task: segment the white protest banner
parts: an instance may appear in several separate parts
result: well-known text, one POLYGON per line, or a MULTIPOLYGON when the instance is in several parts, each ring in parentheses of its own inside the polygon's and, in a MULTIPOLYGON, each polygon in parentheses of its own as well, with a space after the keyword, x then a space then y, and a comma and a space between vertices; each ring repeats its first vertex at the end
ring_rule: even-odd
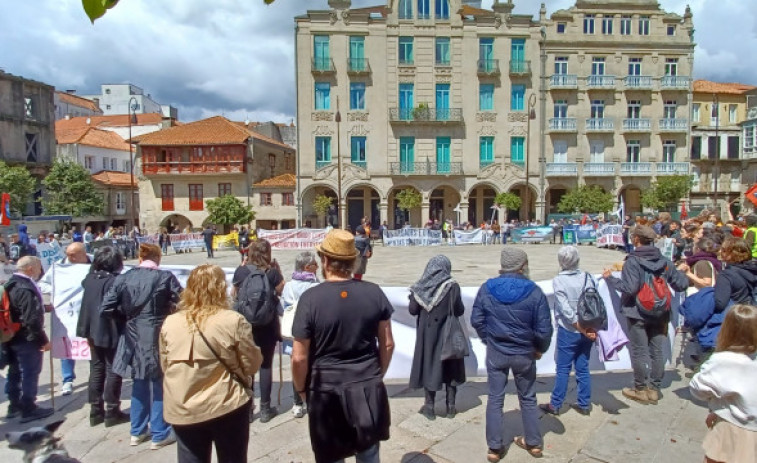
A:
POLYGON ((146 235, 136 238, 137 242, 141 243, 145 243, 158 245, 159 243, 159 234, 155 233, 157 234, 147 235, 146 235))
POLYGON ((258 238, 265 239, 270 242, 272 248, 279 249, 311 249, 322 242, 326 235, 326 229, 297 228, 299 229, 275 230, 268 230, 258 229, 257 234, 258 238))
POLYGON ((170 244, 175 252, 186 250, 192 248, 204 248, 205 244, 202 233, 192 233, 190 234, 173 234, 169 235, 170 239, 170 244))
POLYGON ((53 263, 65 257, 64 249, 56 243, 37 243, 36 248, 37 256, 41 261, 44 273, 51 267, 53 263))
POLYGON ((52 335, 50 340, 52 345, 52 356, 56 358, 63 358, 79 360, 86 360, 90 359, 89 347, 86 339, 76 337, 76 328, 78 321, 83 291, 81 284, 88 273, 90 266, 86 264, 67 264, 53 263, 49 271, 52 272, 52 304, 54 308, 52 319, 52 335))
POLYGON ((620 247, 624 246, 622 235, 622 225, 604 225, 596 230, 596 247, 609 247, 613 246, 620 247))
POLYGON ((453 230, 454 241, 455 245, 466 244, 482 244, 483 236, 482 237, 483 230, 478 229, 468 231, 458 230, 453 230))
POLYGON ((656 241, 655 246, 659 248, 663 256, 668 259, 673 260, 674 250, 675 246, 672 238, 664 238, 656 241))
POLYGON ((413 228, 405 228, 397 230, 384 230, 382 241, 385 246, 433 246, 442 244, 442 234, 441 230, 437 230, 413 228))

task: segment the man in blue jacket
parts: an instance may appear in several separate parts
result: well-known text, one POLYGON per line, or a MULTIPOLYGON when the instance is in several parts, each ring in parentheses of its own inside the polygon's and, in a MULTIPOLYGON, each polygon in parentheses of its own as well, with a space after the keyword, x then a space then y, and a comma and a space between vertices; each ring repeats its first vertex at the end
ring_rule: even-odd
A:
POLYGON ((486 437, 489 450, 487 457, 489 462, 495 463, 504 456, 503 429, 503 405, 509 370, 513 371, 521 409, 525 436, 516 436, 513 443, 537 457, 542 455, 543 440, 539 427, 539 413, 535 394, 536 362, 549 347, 553 333, 553 329, 548 301, 541 289, 528 278, 528 257, 523 250, 506 246, 501 253, 500 277, 490 279, 480 287, 474 303, 471 318, 471 323, 483 343, 487 346, 486 361, 489 389, 486 416, 486 437))

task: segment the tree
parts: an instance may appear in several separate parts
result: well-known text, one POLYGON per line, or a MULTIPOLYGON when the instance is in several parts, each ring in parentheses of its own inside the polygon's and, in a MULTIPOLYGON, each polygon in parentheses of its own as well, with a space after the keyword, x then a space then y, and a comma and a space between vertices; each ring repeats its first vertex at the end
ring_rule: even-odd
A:
POLYGON ((642 194, 641 202, 644 207, 650 208, 655 210, 675 208, 679 202, 689 194, 693 181, 691 177, 687 175, 672 175, 674 176, 661 177, 651 184, 651 188, 646 191, 642 194))
MULTIPOLYGON (((120 0, 82 0, 82 4, 85 12, 94 25, 95 20, 103 16, 107 11, 115 6, 120 0)), ((276 0, 263 0, 265 4, 271 4, 276 0)))
POLYGON ((496 195, 494 203, 505 210, 503 216, 507 218, 507 210, 515 210, 519 209, 522 203, 521 198, 517 195, 513 193, 507 192, 508 193, 503 192, 496 195))
POLYGON ((209 212, 208 222, 219 225, 224 225, 224 228, 236 224, 249 224, 255 217, 255 213, 250 205, 245 205, 241 200, 230 194, 206 201, 206 206, 209 212))
POLYGON ((398 206, 401 210, 408 211, 412 209, 416 208, 420 206, 422 202, 422 195, 416 190, 411 188, 407 188, 402 190, 396 194, 396 198, 398 202, 398 206))
POLYGON ((66 214, 75 217, 101 214, 105 205, 103 196, 97 189, 88 170, 73 160, 57 158, 54 163, 48 175, 42 182, 47 191, 42 200, 42 205, 46 214, 66 214))
POLYGON ((595 185, 590 186, 584 185, 563 195, 558 205, 558 211, 562 213, 574 213, 578 212, 585 213, 591 213, 608 212, 614 207, 614 199, 612 194, 604 192, 599 186, 595 185))
POLYGON ((11 198, 10 207, 12 212, 19 215, 22 215, 31 196, 35 191, 36 181, 25 167, 21 166, 11 167, 2 161, 0 161, 0 193, 9 193, 11 198))
POLYGON ((326 216, 335 198, 331 197, 322 194, 318 194, 314 199, 312 203, 312 207, 318 216, 326 216))

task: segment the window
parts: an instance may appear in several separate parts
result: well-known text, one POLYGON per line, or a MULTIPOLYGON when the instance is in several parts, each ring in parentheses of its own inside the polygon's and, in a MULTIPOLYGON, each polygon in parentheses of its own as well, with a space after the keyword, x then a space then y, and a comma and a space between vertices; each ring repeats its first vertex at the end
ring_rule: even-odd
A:
POLYGON ((650 17, 648 16, 640 16, 639 19, 639 35, 645 36, 650 34, 650 17))
POLYGON ((692 118, 693 122, 700 122, 701 118, 700 109, 701 108, 700 103, 694 103, 692 109, 692 118))
POLYGON ((105 90, 106 95, 107 94, 111 94, 111 88, 110 90, 109 88, 105 90))
POLYGON ((320 136, 315 138, 316 164, 316 168, 320 168, 331 163, 331 137, 322 137, 320 136))
POLYGON ((124 160, 122 163, 122 171, 125 172, 130 172, 131 170, 131 165, 130 160, 124 160))
POLYGON ((691 156, 690 154, 692 160, 698 160, 701 158, 702 142, 702 136, 692 136, 691 139, 691 156))
POLYGON ((160 184, 161 190, 162 211, 174 211, 174 184, 160 184))
POLYGON ((399 85, 399 94, 400 116, 400 120, 410 120, 412 119, 414 91, 414 84, 410 83, 404 83, 399 85))
POLYGON ((708 155, 709 159, 715 159, 719 157, 719 137, 712 136, 708 136, 708 155))
POLYGON ((511 111, 525 111, 525 85, 513 85, 511 91, 511 111))
POLYGON ((627 143, 627 155, 626 162, 632 163, 636 163, 640 162, 640 141, 636 140, 629 140, 627 143))
POLYGON ((613 17, 611 16, 603 16, 602 21, 602 34, 606 35, 610 35, 613 34, 613 17))
POLYGON ((436 137, 436 151, 437 173, 449 173, 451 170, 451 165, 450 150, 451 142, 450 137, 436 137))
POLYGON ((354 82, 350 84, 350 110, 365 110, 365 83, 360 83, 354 82))
POLYGON ((662 163, 671 163, 675 162, 676 142, 672 140, 664 140, 663 144, 662 163))
POLYGON ((665 66, 664 68, 665 76, 677 76, 677 69, 678 59, 676 58, 666 58, 665 61, 665 66))
POLYGON ((555 57, 554 73, 557 75, 564 75, 568 74, 568 57, 555 57))
POLYGON ((511 137, 511 163, 524 163, 524 151, 525 137, 511 137))
POLYGON ((102 170, 108 170, 109 160, 107 157, 103 157, 102 160, 102 170))
POLYGON ((94 167, 94 158, 91 156, 85 156, 84 161, 84 167, 89 170, 92 171, 94 167))
POLYGON ((557 25, 557 33, 559 34, 563 34, 565 33, 567 24, 564 22, 558 22, 557 25))
POLYGON ((667 35, 670 36, 674 36, 676 31, 676 26, 674 25, 668 25, 667 28, 667 35))
POLYGON ((25 117, 29 119, 35 119, 36 113, 36 107, 34 99, 31 95, 24 98, 24 105, 25 117))
POLYGON ((711 112, 710 117, 712 122, 710 123, 714 124, 717 124, 717 121, 719 117, 719 103, 714 103, 710 105, 711 109, 711 112))
POLYGON ((413 4, 412 0, 400 0, 398 9, 399 15, 399 19, 413 19, 413 4))
POLYGON ((642 116, 640 114, 641 106, 641 100, 629 100, 627 110, 627 118, 632 119, 638 119, 642 116))
POLYGON ((25 133, 26 148, 27 162, 31 162, 33 163, 37 162, 37 145, 38 135, 33 133, 25 133))
POLYGON ((113 171, 117 171, 117 161, 119 161, 115 158, 111 158, 110 161, 110 170, 113 171))
POLYGON ((418 12, 418 19, 428 19, 431 17, 430 8, 430 0, 417 0, 418 12))
POLYGON ((450 65, 450 38, 446 37, 437 37, 435 46, 436 60, 436 65, 441 65, 446 66, 450 65))
POLYGON ((315 110, 330 110, 330 83, 326 82, 315 82, 315 110))
POLYGON ((272 193, 268 192, 262 192, 264 193, 260 193, 260 206, 272 206, 272 193))
POLYGON ((399 145, 400 147, 400 168, 401 172, 412 172, 414 169, 414 137, 401 137, 399 145))
POLYGON ((436 115, 438 120, 449 120, 450 84, 436 84, 435 92, 436 100, 436 115))
POLYGON ((218 186, 218 197, 221 197, 232 194, 232 188, 231 183, 219 183, 218 186))
POLYGON ((441 19, 446 20, 450 18, 450 13, 449 0, 435 0, 435 9, 436 19, 441 19))
POLYGON ((567 109, 568 107, 567 100, 556 100, 554 104, 554 118, 567 118, 567 109))
POLYGON ((493 100, 494 98, 494 84, 479 84, 479 97, 480 95, 479 110, 482 111, 492 111, 494 108, 493 100))
POLYGON ((189 184, 189 211, 203 211, 203 184, 189 184))
POLYGON ((479 38, 479 59, 485 71, 488 72, 495 70, 495 64, 493 50, 493 38, 479 38))
POLYGON ((727 143, 727 159, 739 159, 739 153, 740 143, 739 136, 728 136, 727 143))
POLYGON ((736 123, 737 121, 737 105, 733 104, 729 104, 729 122, 732 123, 736 123))
POLYGON ((366 160, 366 136, 351 136, 351 164, 361 165, 364 167, 366 160))
POLYGON ((628 68, 628 76, 641 76, 641 70, 642 58, 630 58, 628 68))
POLYGON ((604 100, 592 100, 591 105, 591 119, 597 119, 604 118, 604 114, 605 104, 604 100))
POLYGON ((525 65, 523 64, 525 61, 525 39, 520 38, 516 39, 515 38, 511 40, 511 59, 514 63, 518 63, 518 64, 515 70, 521 72, 525 71, 525 65))
POLYGON ((118 212, 125 213, 127 205, 126 204, 126 193, 122 192, 117 192, 116 195, 116 208, 118 212))
POLYGON ((594 34, 594 27, 595 15, 591 14, 586 14, 584 17, 583 26, 583 30, 584 34, 594 34))
POLYGON ((413 55, 413 37, 399 37, 399 64, 403 64, 408 65, 413 64, 414 60, 413 55))
POLYGON ((480 137, 480 151, 479 156, 480 162, 480 166, 483 167, 487 166, 493 163, 494 159, 493 145, 494 143, 494 137, 487 136, 485 137, 480 137))
POLYGON ((604 163, 604 153, 605 145, 604 141, 600 140, 594 140, 590 142, 590 163, 604 163))
POLYGON ((744 148, 753 148, 755 145, 755 125, 748 125, 744 127, 744 148))
POLYGON ((111 109, 111 105, 106 105, 106 109, 109 110, 111 109))
POLYGON ((666 100, 664 103, 663 119, 672 119, 676 118, 677 102, 674 100, 666 100))
POLYGON ((294 193, 288 192, 284 192, 286 193, 282 193, 282 205, 285 206, 294 206, 294 193))
POLYGON ((352 71, 363 71, 367 70, 367 65, 366 65, 364 49, 364 36, 350 36, 350 48, 349 52, 350 60, 349 66, 352 71))
POLYGON ((567 141, 563 140, 555 140, 553 143, 553 162, 558 163, 567 163, 567 141))
POLYGON ((324 71, 331 69, 331 64, 329 48, 329 35, 315 35, 313 39, 314 41, 314 65, 315 69, 324 71))
POLYGON ((623 35, 631 35, 632 21, 632 17, 629 15, 622 15, 620 21, 620 34, 623 35))
POLYGON ((592 59, 591 75, 597 76, 605 75, 605 57, 596 57, 592 59))

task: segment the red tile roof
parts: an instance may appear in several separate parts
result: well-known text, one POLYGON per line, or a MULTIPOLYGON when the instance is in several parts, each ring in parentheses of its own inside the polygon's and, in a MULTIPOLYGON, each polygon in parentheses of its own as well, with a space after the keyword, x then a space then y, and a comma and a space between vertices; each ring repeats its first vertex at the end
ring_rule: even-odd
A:
POLYGON ((752 90, 757 89, 757 87, 751 85, 738 83, 723 83, 704 80, 695 80, 693 86, 694 93, 705 93, 726 94, 741 95, 752 90))
MULTIPOLYGON (((104 185, 115 187, 124 187, 131 188, 131 174, 129 173, 109 171, 102 171, 92 175, 94 181, 104 185)), ((137 187, 135 178, 135 190, 137 187)))
POLYGON ((285 187, 285 188, 289 187, 294 188, 296 185, 296 180, 295 175, 291 174, 283 174, 278 176, 266 179, 260 182, 254 184, 253 186, 258 187, 285 187))
POLYGON ((63 129, 58 126, 60 121, 56 121, 56 140, 58 144, 76 144, 114 150, 129 151, 131 146, 121 137, 117 133, 89 126, 70 129, 63 129))
POLYGON ((157 146, 204 145, 245 144, 251 138, 289 150, 293 150, 290 146, 271 138, 245 128, 239 123, 233 122, 221 116, 217 116, 209 118, 134 137, 134 142, 142 145, 157 146))
MULTIPOLYGON (((125 127, 129 125, 129 115, 109 115, 105 116, 74 117, 69 119, 63 119, 56 122, 56 131, 59 123, 61 129, 71 129, 89 126, 102 127, 125 127)), ((136 114, 137 122, 131 125, 137 126, 148 125, 159 125, 163 120, 163 116, 159 113, 148 113, 144 114, 136 114)))
POLYGON ((97 104, 93 101, 70 93, 57 91, 56 93, 61 101, 71 105, 78 106, 97 113, 102 114, 102 111, 97 104))
POLYGON ((463 5, 460 12, 462 16, 470 16, 489 15, 493 14, 491 10, 482 9, 470 6, 466 4, 467 5, 463 5))

